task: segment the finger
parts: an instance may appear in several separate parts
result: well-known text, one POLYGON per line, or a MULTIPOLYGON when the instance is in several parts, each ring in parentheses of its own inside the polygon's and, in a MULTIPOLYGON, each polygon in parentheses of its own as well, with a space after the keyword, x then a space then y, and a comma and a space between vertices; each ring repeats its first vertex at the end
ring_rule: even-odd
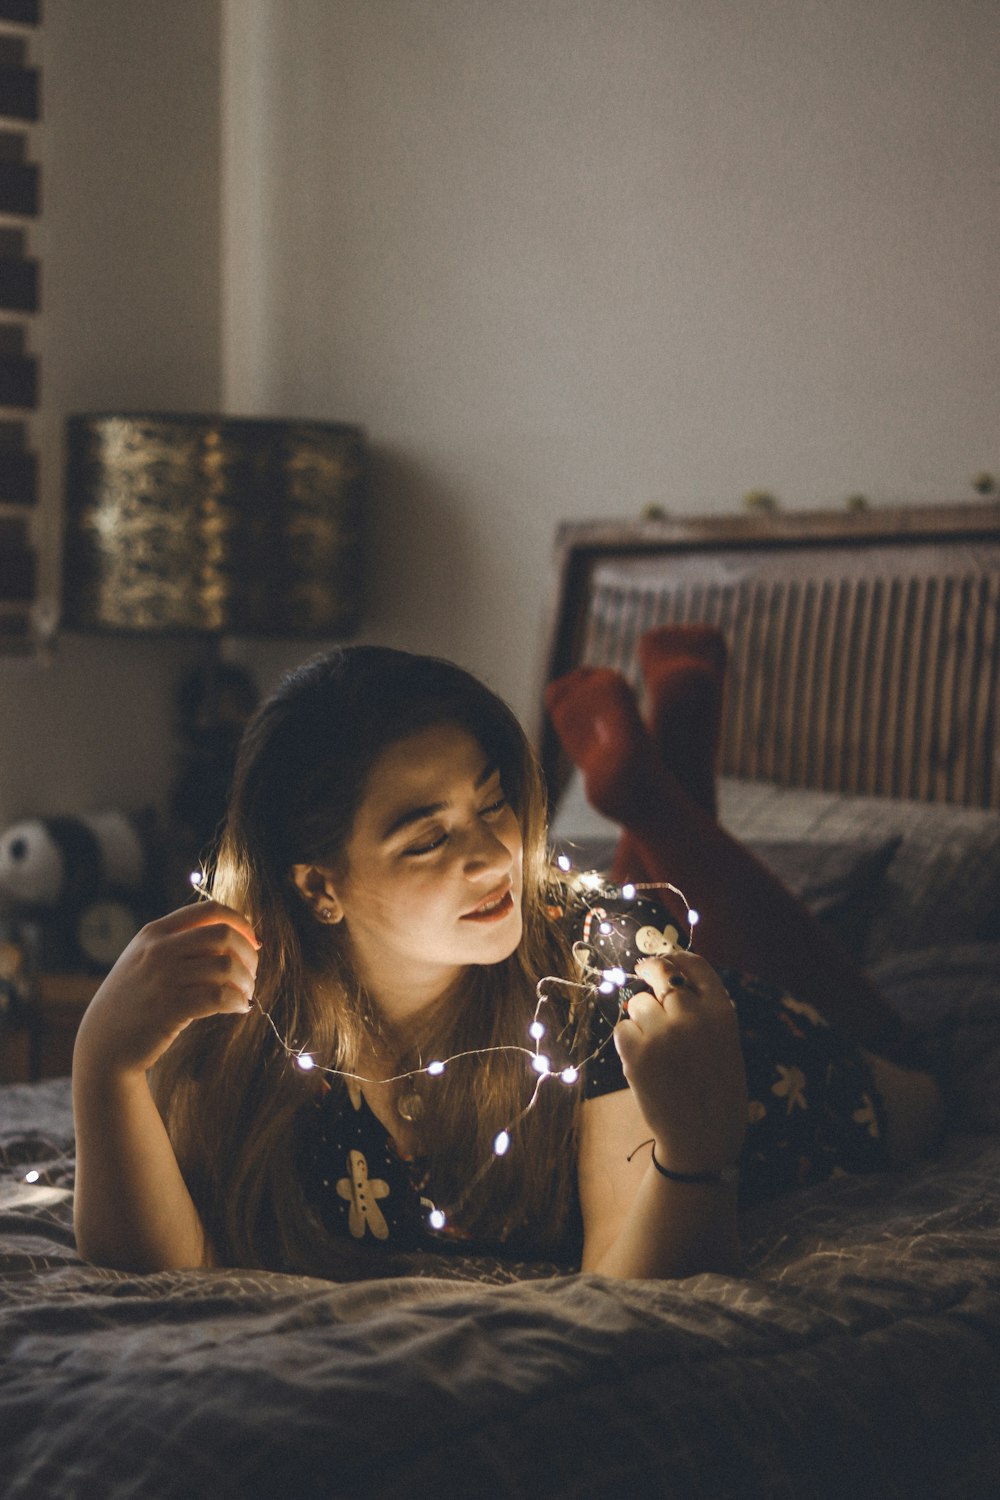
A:
POLYGON ((186 956, 174 970, 174 992, 178 1008, 191 1017, 211 1014, 220 1011, 245 1012, 251 1008, 255 993, 255 978, 234 954, 198 954, 186 956))
POLYGON ((181 925, 178 931, 170 919, 164 919, 163 925, 152 926, 146 931, 155 943, 150 950, 158 964, 167 961, 186 966, 186 972, 190 974, 192 964, 202 964, 205 975, 218 974, 222 983, 232 974, 234 983, 249 997, 256 982, 259 958, 259 949, 252 945, 244 934, 226 921, 218 921, 193 927, 181 925))
POLYGON ((619 1022, 615 1029, 615 1035, 631 1031, 634 1034, 643 1035, 658 1023, 662 1023, 662 1005, 656 997, 646 992, 639 992, 629 1002, 627 1018, 619 1022))
POLYGON ((623 1020, 614 1028, 613 1039, 627 1077, 631 1077, 634 1068, 641 1058, 653 1034, 664 1027, 664 1016, 662 1008, 653 996, 644 994, 635 998, 639 1001, 636 1015, 632 1017, 632 1008, 635 1003, 630 1004, 629 1018, 623 1020))
POLYGON ((630 1074, 633 1061, 641 1046, 642 1038, 642 1033, 638 1025, 623 1020, 615 1029, 613 1035, 614 1044, 626 1073, 627 1078, 630 1074))
POLYGON ((665 965, 668 970, 681 974, 697 988, 702 988, 717 983, 718 979, 717 971, 708 959, 699 954, 678 947, 668 955, 657 955, 642 959, 639 963, 659 963, 665 965))
POLYGON ((184 986, 180 993, 181 1007, 186 1020, 198 1020, 217 1014, 246 1014, 251 1010, 253 1001, 238 989, 228 986, 221 986, 208 982, 193 982, 184 986))
POLYGON ((248 1002, 253 999, 256 982, 256 965, 255 956, 251 951, 248 962, 244 955, 237 951, 235 945, 215 951, 195 951, 182 956, 179 974, 180 983, 187 989, 196 986, 213 986, 220 992, 224 990, 235 992, 239 998, 248 1002))
POLYGON ((662 957, 642 959, 635 967, 636 975, 650 985, 657 999, 661 1004, 671 995, 678 995, 682 992, 696 998, 701 993, 699 985, 695 981, 671 956, 668 960, 662 957))
POLYGON ((190 956, 206 955, 211 956, 236 956, 252 975, 256 975, 259 962, 259 948, 249 942, 244 933, 225 922, 216 922, 177 933, 168 939, 175 950, 190 956))
POLYGON ((671 964, 697 983, 701 983, 710 979, 714 981, 717 976, 717 971, 707 958, 700 954, 684 949, 677 949, 670 957, 671 964))
POLYGON ((217 901, 206 899, 178 909, 154 921, 150 926, 165 935, 192 930, 221 923, 240 933, 256 952, 261 946, 250 922, 241 914, 217 901))
POLYGON ((205 1019, 218 1015, 247 1015, 252 1008, 251 1003, 231 990, 222 991, 210 986, 192 988, 182 992, 183 1004, 178 1007, 176 1024, 182 1027, 193 1021, 205 1019))

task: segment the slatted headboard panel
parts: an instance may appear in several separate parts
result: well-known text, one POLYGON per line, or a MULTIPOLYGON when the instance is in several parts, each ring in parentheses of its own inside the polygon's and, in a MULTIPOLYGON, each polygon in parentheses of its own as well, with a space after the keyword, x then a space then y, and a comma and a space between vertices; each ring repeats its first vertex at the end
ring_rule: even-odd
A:
MULTIPOLYGON (((617 666, 639 686, 635 645, 646 628, 672 621, 718 623, 728 638, 731 656, 721 769, 726 774, 828 790, 1000 807, 1000 504, 980 504, 845 514, 813 513, 649 522, 629 525, 566 525, 557 541, 556 611, 546 666, 546 681, 580 663, 617 666)), ((567 771, 550 726, 544 724, 539 741, 551 789, 560 789, 567 771)))

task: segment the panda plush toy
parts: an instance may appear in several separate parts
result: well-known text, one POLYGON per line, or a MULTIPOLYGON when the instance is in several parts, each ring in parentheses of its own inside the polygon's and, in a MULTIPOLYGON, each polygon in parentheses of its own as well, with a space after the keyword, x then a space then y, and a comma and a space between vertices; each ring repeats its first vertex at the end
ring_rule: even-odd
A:
POLYGON ((135 816, 111 810, 86 816, 40 818, 21 821, 0 834, 0 903, 32 954, 33 965, 46 971, 107 971, 155 908, 154 852, 156 819, 152 812, 135 816))

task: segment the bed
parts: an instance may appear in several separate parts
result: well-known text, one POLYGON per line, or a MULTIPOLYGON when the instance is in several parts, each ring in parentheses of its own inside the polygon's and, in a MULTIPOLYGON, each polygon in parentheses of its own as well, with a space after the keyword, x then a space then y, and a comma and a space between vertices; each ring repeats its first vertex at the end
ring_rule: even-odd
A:
MULTIPOLYGON (((1000 507, 977 505, 839 516, 811 515, 563 527, 555 550, 555 616, 545 654, 545 680, 579 662, 612 662, 631 675, 641 630, 667 619, 713 620, 730 636, 732 667, 723 750, 721 816, 851 943, 905 1017, 944 1039, 955 1103, 949 1136, 935 1156, 910 1173, 838 1179, 752 1209, 744 1218, 745 1274, 656 1283, 616 1282, 562 1268, 426 1255, 389 1262, 385 1276, 347 1283, 237 1269, 133 1275, 90 1267, 76 1256, 71 1227, 73 1143, 67 1079, 0 1088, 0 1493, 12 1500, 73 1497, 437 1496, 994 1497, 1000 1486, 1000 775, 996 752, 1000 651, 1000 507)), ((555 807, 555 838, 586 862, 605 859, 617 833, 589 810, 547 730, 538 737, 555 807)))

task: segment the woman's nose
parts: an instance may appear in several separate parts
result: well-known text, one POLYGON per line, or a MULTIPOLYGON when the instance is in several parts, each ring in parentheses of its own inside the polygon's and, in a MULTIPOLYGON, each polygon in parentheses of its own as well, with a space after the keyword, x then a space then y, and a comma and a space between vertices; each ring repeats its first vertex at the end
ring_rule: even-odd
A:
POLYGON ((484 873, 504 875, 513 865, 512 851, 488 825, 481 824, 471 837, 466 854, 465 865, 467 872, 478 875, 484 873))

